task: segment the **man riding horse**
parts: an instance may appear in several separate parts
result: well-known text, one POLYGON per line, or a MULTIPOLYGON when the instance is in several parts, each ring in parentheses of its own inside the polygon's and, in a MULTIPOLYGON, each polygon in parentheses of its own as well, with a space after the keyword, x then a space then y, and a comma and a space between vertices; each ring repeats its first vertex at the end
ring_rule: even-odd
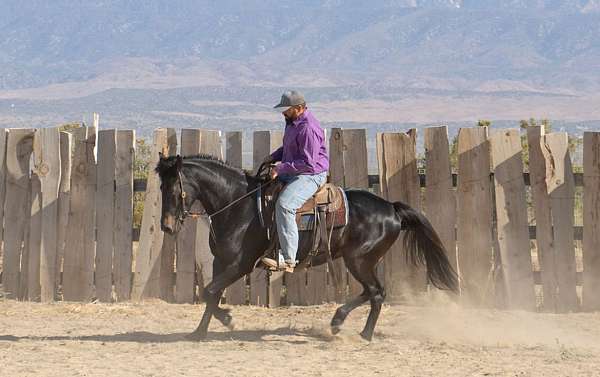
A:
MULTIPOLYGON (((229 165, 214 156, 200 154, 195 156, 160 156, 155 170, 159 174, 161 185, 161 230, 176 235, 187 216, 205 216, 210 226, 209 244, 213 255, 213 280, 204 287, 203 296, 206 306, 198 327, 188 337, 194 340, 206 339, 211 318, 214 317, 230 329, 233 325, 230 310, 219 306, 224 289, 253 271, 257 263, 271 247, 270 231, 260 219, 260 209, 255 194, 273 183, 229 165), (197 200, 206 213, 200 214, 189 211, 197 200)), ((366 190, 345 189, 348 210, 345 225, 332 229, 327 239, 331 259, 342 258, 349 272, 361 285, 363 290, 337 309, 331 321, 332 334, 338 333, 348 314, 355 308, 368 301, 371 308, 361 336, 371 341, 385 296, 385 289, 377 273, 378 264, 401 234, 407 262, 414 265, 426 265, 428 281, 432 286, 458 292, 458 279, 447 257, 445 247, 429 221, 423 214, 400 201, 390 202, 366 190)), ((295 264, 297 252, 302 260, 313 250, 309 232, 299 236, 293 213, 325 182, 328 165, 324 134, 317 121, 307 109, 302 95, 296 92, 286 92, 277 108, 285 109, 286 127, 283 146, 264 160, 281 162, 270 174, 288 182, 276 204, 276 220, 282 247, 282 264, 277 260, 262 260, 277 268, 290 268, 295 264)), ((328 259, 313 258, 311 266, 325 263, 328 259)))
POLYGON ((264 163, 282 162, 271 170, 270 175, 272 179, 277 178, 285 184, 285 188, 278 197, 275 209, 275 215, 278 235, 281 248, 278 261, 264 256, 261 260, 268 267, 291 272, 296 264, 299 237, 296 219, 296 210, 315 194, 319 188, 326 182, 329 162, 324 131, 315 117, 308 109, 303 95, 295 90, 283 93, 280 103, 273 108, 281 110, 286 122, 282 146, 264 159, 264 163))

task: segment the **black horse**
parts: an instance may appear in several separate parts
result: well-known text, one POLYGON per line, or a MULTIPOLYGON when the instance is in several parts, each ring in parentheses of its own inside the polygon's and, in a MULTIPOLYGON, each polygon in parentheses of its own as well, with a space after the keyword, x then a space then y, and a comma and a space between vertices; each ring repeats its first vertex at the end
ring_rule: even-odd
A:
MULTIPOLYGON (((252 271, 257 261, 269 246, 266 229, 261 226, 253 191, 264 181, 209 155, 183 157, 177 156, 165 157, 161 155, 156 169, 161 181, 162 203, 161 230, 173 234, 179 231, 183 220, 194 201, 199 201, 208 215, 213 213, 210 247, 214 256, 213 279, 205 288, 203 293, 206 304, 205 312, 196 330, 188 336, 197 341, 205 338, 210 320, 213 315, 226 326, 231 327, 232 318, 228 310, 219 307, 220 299, 225 288, 252 271)), ((338 308, 331 322, 332 333, 337 333, 349 313, 366 301, 370 301, 371 309, 361 336, 370 341, 386 294, 376 274, 376 266, 400 234, 401 230, 405 230, 404 243, 408 262, 418 266, 426 263, 428 282, 441 289, 457 290, 457 277, 448 260, 443 245, 428 220, 421 214, 402 202, 391 203, 365 190, 346 190, 349 207, 349 218, 347 226, 334 230, 331 242, 333 258, 342 257, 349 271, 361 284, 364 290, 360 295, 338 308)), ((310 238, 301 234, 298 253, 300 260, 308 254, 311 242, 310 238)), ((326 258, 314 258, 313 265, 326 262, 326 258)))

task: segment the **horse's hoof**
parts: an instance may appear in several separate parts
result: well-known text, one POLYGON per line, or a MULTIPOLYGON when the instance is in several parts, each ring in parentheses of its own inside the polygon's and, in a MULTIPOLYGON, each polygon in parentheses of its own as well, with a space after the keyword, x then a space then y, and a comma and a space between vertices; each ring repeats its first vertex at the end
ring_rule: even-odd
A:
POLYGON ((340 326, 338 326, 332 325, 331 328, 331 333, 334 335, 338 334, 340 331, 341 330, 340 326))
POLYGON ((234 325, 233 321, 228 321, 230 322, 225 325, 229 331, 234 331, 235 327, 235 323, 234 325))
POLYGON ((371 332, 370 334, 363 331, 363 332, 360 333, 360 336, 365 340, 371 342, 372 340, 373 335, 371 332))
POLYGON ((206 339, 207 335, 207 333, 197 332, 199 331, 195 331, 191 333, 186 335, 185 338, 186 340, 193 341, 201 341, 206 339))
POLYGON ((229 313, 229 311, 227 311, 224 315, 222 319, 221 323, 231 331, 233 330, 235 326, 233 322, 233 318, 229 313))
POLYGON ((344 321, 344 319, 341 319, 337 317, 335 317, 331 320, 330 325, 333 328, 338 328, 338 332, 340 327, 343 325, 344 321))

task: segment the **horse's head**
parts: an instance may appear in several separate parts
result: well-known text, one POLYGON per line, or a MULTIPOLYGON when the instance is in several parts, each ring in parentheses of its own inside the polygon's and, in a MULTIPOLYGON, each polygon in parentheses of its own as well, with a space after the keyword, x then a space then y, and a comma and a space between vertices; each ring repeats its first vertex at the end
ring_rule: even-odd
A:
POLYGON ((165 157, 159 152, 159 161, 155 170, 158 174, 160 178, 160 185, 162 202, 161 219, 161 230, 170 234, 176 234, 180 229, 182 220, 184 216, 184 207, 188 199, 182 191, 181 172, 183 161, 181 156, 165 157))

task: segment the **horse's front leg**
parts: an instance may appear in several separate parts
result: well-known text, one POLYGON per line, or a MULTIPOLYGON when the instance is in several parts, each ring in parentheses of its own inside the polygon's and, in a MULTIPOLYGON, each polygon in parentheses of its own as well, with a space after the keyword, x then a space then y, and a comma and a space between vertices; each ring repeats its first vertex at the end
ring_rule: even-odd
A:
POLYGON ((229 266, 219 274, 216 275, 213 279, 204 289, 203 294, 206 304, 206 308, 198 327, 187 338, 194 340, 202 340, 206 338, 210 321, 213 315, 225 325, 230 328, 232 320, 231 316, 227 310, 222 309, 218 306, 224 289, 249 272, 245 269, 241 268, 239 264, 234 264, 229 266))
MULTIPOLYGON (((213 316, 217 319, 226 327, 230 330, 234 329, 232 317, 230 313, 230 309, 225 309, 220 307, 219 304, 221 298, 223 294, 224 288, 217 295, 217 302, 214 308, 213 312, 213 316)), ((218 259, 216 257, 213 261, 213 276, 218 276, 222 274, 225 269, 225 265, 218 259)))
POLYGON ((206 338, 210 321, 215 311, 218 307, 218 298, 214 299, 212 298, 206 302, 206 307, 201 320, 197 328, 190 334, 185 338, 192 340, 197 340, 195 341, 203 340, 206 338))
POLYGON ((223 324, 227 328, 232 331, 234 327, 233 319, 229 309, 225 309, 219 306, 220 299, 223 295, 223 291, 221 291, 217 299, 217 303, 215 307, 214 306, 213 316, 223 324))

